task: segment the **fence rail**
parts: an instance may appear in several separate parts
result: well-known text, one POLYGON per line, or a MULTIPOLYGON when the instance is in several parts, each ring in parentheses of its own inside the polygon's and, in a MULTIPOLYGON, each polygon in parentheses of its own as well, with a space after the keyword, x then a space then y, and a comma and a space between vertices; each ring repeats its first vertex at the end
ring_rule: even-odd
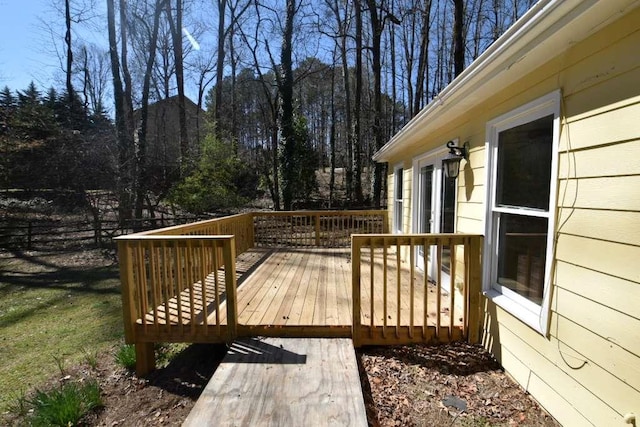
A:
POLYGON ((26 220, 11 220, 0 222, 0 247, 11 248, 41 249, 92 245, 99 247, 110 245, 113 238, 130 233, 134 230, 146 230, 159 227, 174 226, 194 221, 195 217, 166 217, 162 216, 157 218, 147 218, 126 220, 123 224, 116 220, 107 219, 95 220, 26 220))

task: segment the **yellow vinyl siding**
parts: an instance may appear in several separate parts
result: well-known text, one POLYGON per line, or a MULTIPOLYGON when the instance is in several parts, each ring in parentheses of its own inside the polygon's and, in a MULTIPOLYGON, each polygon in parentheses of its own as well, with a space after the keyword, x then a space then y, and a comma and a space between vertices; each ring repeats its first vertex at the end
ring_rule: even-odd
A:
MULTIPOLYGON (((628 175, 626 176, 614 176, 599 178, 591 178, 564 180, 560 180, 559 194, 560 196, 559 205, 566 208, 571 207, 589 209, 621 210, 640 211, 640 175, 628 175), (569 186, 566 190, 567 197, 563 197, 565 190, 565 186, 569 186)), ((594 168, 599 163, 593 163, 594 168)))
MULTIPOLYGON (((607 307, 638 319, 640 319, 640 311, 637 306, 640 299, 640 287, 637 282, 620 278, 607 273, 596 272, 590 267, 582 267, 559 260, 556 267, 556 286, 560 286, 569 291, 580 295, 607 307)), ((636 366, 640 371, 640 363, 636 366)), ((640 383, 637 388, 640 390, 640 383)))
MULTIPOLYGON (((556 258, 561 261, 591 269, 595 271, 609 274, 613 276, 636 282, 640 287, 640 270, 639 266, 640 254, 640 247, 568 235, 561 235, 558 241, 556 258)), ((593 224, 592 227, 597 227, 601 224, 593 224)))
MULTIPOLYGON (((591 363, 597 364, 617 378, 624 382, 637 391, 640 381, 640 367, 637 363, 637 358, 633 355, 620 347, 612 345, 587 329, 569 319, 562 316, 556 316, 552 323, 551 330, 555 331, 556 335, 564 337, 563 348, 571 349, 580 354, 589 354, 589 359, 591 363)), ((632 397, 635 392, 631 392, 632 397)))
POLYGON ((393 231, 394 227, 394 213, 395 183, 395 174, 393 168, 389 166, 387 177, 387 207, 388 211, 387 220, 387 230, 393 231))
MULTIPOLYGON (((583 360, 570 353, 555 340, 548 341, 535 331, 505 312, 499 309, 498 319, 501 323, 500 332, 500 344, 520 360, 530 371, 529 377, 535 376, 545 383, 558 394, 562 396, 588 420, 596 426, 613 426, 619 419, 619 414, 598 396, 598 390, 606 391, 607 397, 611 398, 611 391, 600 386, 597 380, 611 377, 591 363, 584 364, 581 369, 571 369, 582 365, 583 360), (595 386, 591 390, 579 381, 587 380, 595 386)), ((534 396, 544 406, 550 397, 538 394, 534 396)), ((571 420, 557 419, 564 425, 569 426, 580 425, 571 420)), ((524 381, 523 385, 529 392, 531 385, 524 381)), ((633 404, 632 395, 626 398, 633 404)), ((508 370, 507 366, 503 361, 503 366, 508 370)))
MULTIPOLYGON (((640 8, 636 9, 560 55, 551 59, 514 84, 504 87, 476 108, 469 109, 463 116, 450 117, 420 141, 408 143, 392 162, 404 161, 406 165, 416 156, 443 145, 452 138, 470 142, 471 154, 468 162, 464 162, 458 181, 456 230, 460 232, 484 232, 485 202, 485 127, 487 122, 557 89, 562 91, 559 167, 556 263, 553 279, 549 336, 541 335, 490 301, 486 301, 485 344, 498 358, 507 371, 564 425, 624 426, 623 416, 631 411, 640 414, 640 86, 640 24, 640 8)), ((409 224, 411 193, 405 193, 405 224, 409 224)), ((405 182, 405 191, 410 191, 410 184, 405 182)))
POLYGON ((557 265, 554 280, 549 338, 540 335, 497 306, 497 325, 488 328, 492 341, 500 346, 503 354, 511 355, 501 360, 508 373, 513 367, 521 384, 564 425, 583 425, 567 405, 580 412, 589 423, 598 426, 623 425, 622 418, 627 412, 640 412, 640 323, 637 303, 640 299, 640 168, 639 96, 640 59, 632 53, 640 43, 639 30, 629 31, 629 22, 640 22, 640 13, 636 11, 619 25, 610 26, 547 65, 557 67, 555 75, 547 75, 550 67, 543 67, 542 79, 538 71, 524 79, 520 87, 526 87, 526 82, 539 82, 528 90, 528 99, 518 98, 505 103, 510 107, 522 104, 550 89, 549 82, 559 82, 563 91, 563 105, 559 168, 557 265), (535 387, 531 378, 538 378, 546 387, 535 387), (562 395, 567 402, 561 405, 555 400, 562 395))
POLYGON ((610 211, 602 209, 563 209, 559 218, 559 223, 562 224, 561 233, 564 234, 630 245, 637 246, 640 241, 640 211, 610 211), (595 228, 594 224, 599 224, 595 228))
POLYGON ((411 220, 412 204, 412 176, 413 172, 411 167, 404 168, 403 179, 404 179, 403 188, 404 195, 403 196, 403 233, 410 233, 412 226, 411 220))
MULTIPOLYGON (((565 177, 569 176, 573 178, 597 178, 605 176, 616 176, 637 175, 640 156, 640 145, 637 139, 619 143, 613 145, 599 147, 597 150, 587 150, 573 151, 569 153, 561 152, 559 160, 559 177, 565 177)), ((631 183, 627 185, 635 185, 631 183)))

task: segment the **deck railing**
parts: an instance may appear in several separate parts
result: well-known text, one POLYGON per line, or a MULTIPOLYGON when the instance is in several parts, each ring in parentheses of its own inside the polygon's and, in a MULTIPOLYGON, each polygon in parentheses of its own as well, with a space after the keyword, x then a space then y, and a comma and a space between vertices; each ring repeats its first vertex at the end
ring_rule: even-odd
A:
POLYGON ((358 233, 385 233, 388 227, 387 212, 378 210, 368 211, 289 211, 267 212, 253 212, 254 221, 255 245, 263 247, 349 247, 351 240, 351 235, 358 233))
POLYGON ((473 343, 479 340, 479 329, 481 277, 481 254, 482 236, 463 234, 424 234, 420 235, 353 235, 352 239, 353 339, 356 346, 376 342, 403 343, 447 339, 466 338, 473 343), (443 262, 445 248, 448 255, 448 283, 444 283, 443 262), (416 269, 416 260, 419 253, 427 264, 423 270, 416 269), (429 276, 428 271, 434 272, 433 277, 429 276))
POLYGON ((219 235, 233 235, 236 239, 236 256, 254 247, 254 238, 253 213, 244 213, 186 224, 173 226, 134 234, 138 236, 183 236, 206 235, 212 236, 219 235))

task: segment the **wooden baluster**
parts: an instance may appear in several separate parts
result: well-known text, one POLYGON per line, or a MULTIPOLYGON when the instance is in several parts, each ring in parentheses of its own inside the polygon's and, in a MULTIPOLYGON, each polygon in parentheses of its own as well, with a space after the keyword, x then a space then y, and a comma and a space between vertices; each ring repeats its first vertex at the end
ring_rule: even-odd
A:
POLYGON ((189 299, 190 315, 191 333, 195 335, 196 327, 196 318, 195 314, 196 310, 195 301, 195 294, 194 296, 195 289, 194 260, 193 253, 194 251, 192 243, 190 239, 186 241, 187 244, 185 252, 186 257, 185 262, 187 277, 187 281, 189 288, 189 299))
POLYGON ((401 307, 401 249, 400 242, 398 238, 396 238, 396 287, 396 298, 397 302, 396 313, 396 338, 399 338, 400 334, 401 307))
POLYGON ((415 239, 411 238, 409 247, 410 255, 410 302, 409 325, 409 337, 413 338, 414 312, 414 283, 415 267, 414 240, 415 239))
POLYGON ((423 269, 423 290, 424 294, 423 299, 423 329, 422 327, 423 340, 427 340, 428 322, 428 296, 429 292, 428 273, 428 255, 430 252, 430 245, 427 245, 427 241, 425 238, 423 241, 423 260, 424 264, 423 269))
POLYGON ((153 308, 154 328, 156 334, 159 328, 159 322, 158 307, 160 303, 162 292, 159 283, 159 274, 156 257, 156 251, 154 247, 154 242, 151 240, 147 242, 148 246, 150 262, 150 266, 151 280, 153 292, 152 294, 153 298, 153 308))
POLYGON ((145 260, 145 249, 141 241, 135 243, 135 250, 137 257, 138 278, 137 287, 139 297, 141 306, 140 307, 139 315, 142 320, 144 331, 146 334, 148 321, 146 316, 149 311, 148 299, 149 293, 149 284, 147 272, 147 264, 145 260))
POLYGON ((383 236, 383 318, 383 338, 387 339, 386 338, 386 332, 388 313, 388 258, 388 247, 387 238, 383 236))
MULTIPOLYGON (((215 316, 217 336, 221 336, 220 307, 220 296, 219 281, 218 277, 220 268, 219 258, 218 254, 223 252, 222 247, 217 244, 216 241, 211 241, 213 253, 213 268, 214 284, 215 306, 215 316)), ((231 272, 226 270, 224 271, 225 277, 229 274, 235 274, 235 272, 231 272)))
POLYGON ((175 255, 175 273, 177 289, 177 299, 178 321, 180 333, 182 336, 184 333, 184 326, 182 304, 183 293, 184 289, 183 274, 182 255, 182 251, 179 244, 179 241, 175 240, 173 243, 173 248, 175 255))
POLYGON ((205 328, 205 333, 209 334, 208 333, 208 309, 209 303, 207 297, 206 276, 207 278, 206 265, 205 250, 204 241, 201 239, 198 246, 199 250, 199 257, 200 277, 202 297, 202 305, 203 303, 202 312, 203 316, 202 317, 205 328))
POLYGON ((361 322, 361 301, 360 282, 361 278, 360 263, 360 250, 361 240, 356 237, 351 237, 351 254, 352 276, 352 307, 353 311, 352 326, 352 338, 354 347, 360 347, 360 336, 359 338, 361 322))
POLYGON ((171 283, 168 276, 168 265, 166 241, 162 239, 159 251, 160 257, 160 281, 163 292, 163 302, 166 320, 165 327, 168 334, 170 332, 171 318, 171 313, 170 300, 172 296, 170 287, 171 283))
POLYGON ((371 241, 370 248, 370 308, 370 336, 372 339, 375 327, 375 291, 374 268, 375 263, 374 252, 374 243, 375 242, 371 241))
POLYGON ((452 241, 450 241, 450 284, 449 307, 449 340, 451 340, 453 336, 453 331, 455 315, 455 294, 456 290, 455 286, 456 264, 456 251, 457 245, 454 245, 452 241))
POLYGON ((437 244, 436 269, 436 334, 436 338, 440 340, 441 313, 441 297, 442 275, 442 260, 443 244, 442 239, 439 239, 437 244))
POLYGON ((463 249, 464 251, 464 279, 462 291, 462 301, 463 305, 462 314, 462 321, 463 337, 468 338, 468 326, 467 322, 469 311, 468 302, 469 288, 468 284, 469 278, 469 271, 470 265, 469 252, 469 248, 470 238, 465 236, 463 249))

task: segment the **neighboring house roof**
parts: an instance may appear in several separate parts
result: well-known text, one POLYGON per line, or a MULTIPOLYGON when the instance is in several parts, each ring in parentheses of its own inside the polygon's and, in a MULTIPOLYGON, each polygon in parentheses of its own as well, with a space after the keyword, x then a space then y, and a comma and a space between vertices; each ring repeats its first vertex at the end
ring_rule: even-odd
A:
MULTIPOLYGON (((166 98, 153 102, 149 103, 149 108, 151 109, 167 105, 165 106, 176 107, 177 109, 178 103, 178 95, 176 95, 166 98)), ((189 98, 185 96, 185 108, 189 109, 190 108, 194 110, 198 108, 197 104, 195 103, 189 98)), ((140 109, 136 109, 135 113, 139 115, 140 109)), ((204 113, 204 110, 200 109, 201 113, 204 113)))
POLYGON ((503 88, 515 82, 532 70, 541 66, 553 58, 559 56, 577 42, 586 38, 618 18, 640 5, 639 0, 540 0, 467 68, 396 134, 390 141, 374 154, 373 159, 378 162, 388 162, 398 155, 398 150, 419 144, 424 137, 466 111, 483 103, 483 101, 503 88))

